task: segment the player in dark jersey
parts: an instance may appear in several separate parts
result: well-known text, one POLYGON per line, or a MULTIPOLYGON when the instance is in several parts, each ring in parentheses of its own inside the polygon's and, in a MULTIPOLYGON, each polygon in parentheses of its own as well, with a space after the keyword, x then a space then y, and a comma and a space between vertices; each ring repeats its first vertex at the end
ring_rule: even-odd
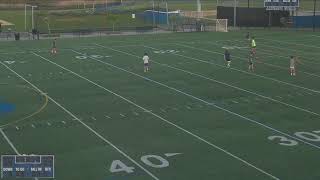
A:
POLYGON ((227 63, 227 67, 229 68, 231 63, 231 55, 229 51, 227 50, 225 50, 224 57, 224 58, 227 63))
POLYGON ((250 33, 248 32, 247 31, 246 38, 249 42, 250 40, 250 33))
POLYGON ((251 51, 250 54, 248 62, 249 64, 248 70, 253 72, 254 70, 254 65, 253 60, 255 56, 254 55, 253 51, 251 51))
POLYGON ((57 44, 56 43, 57 39, 53 39, 55 40, 52 42, 52 48, 51 53, 53 54, 57 54, 57 44))

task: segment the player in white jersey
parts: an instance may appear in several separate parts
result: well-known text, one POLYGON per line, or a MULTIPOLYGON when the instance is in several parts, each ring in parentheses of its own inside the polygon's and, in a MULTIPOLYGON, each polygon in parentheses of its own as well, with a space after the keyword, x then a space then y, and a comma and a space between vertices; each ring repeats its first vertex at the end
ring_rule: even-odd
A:
POLYGON ((290 75, 292 76, 296 76, 296 57, 292 56, 290 58, 290 75))
POLYGON ((144 67, 144 72, 148 72, 149 70, 149 61, 150 59, 147 53, 145 53, 143 57, 144 67))

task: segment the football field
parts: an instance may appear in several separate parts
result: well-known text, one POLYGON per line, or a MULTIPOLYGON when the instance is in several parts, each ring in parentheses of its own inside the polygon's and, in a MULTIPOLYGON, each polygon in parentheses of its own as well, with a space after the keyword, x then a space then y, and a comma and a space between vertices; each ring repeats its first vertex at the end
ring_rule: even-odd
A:
POLYGON ((55 180, 273 180, 320 180, 320 174, 320 37, 320 33, 259 31, 252 32, 256 38, 257 46, 257 58, 254 72, 248 71, 249 42, 245 38, 245 31, 225 33, 179 33, 131 36, 116 36, 75 39, 57 39, 58 54, 52 55, 50 51, 52 40, 9 42, 0 42, 0 155, 29 154, 55 154, 55 180), (298 57, 300 62, 297 66, 297 76, 289 76, 289 60, 291 55, 298 57), (151 60, 149 72, 144 73, 142 57, 144 53, 148 53, 151 60), (227 69, 223 54, 225 49, 230 49, 232 60, 231 67, 227 69))

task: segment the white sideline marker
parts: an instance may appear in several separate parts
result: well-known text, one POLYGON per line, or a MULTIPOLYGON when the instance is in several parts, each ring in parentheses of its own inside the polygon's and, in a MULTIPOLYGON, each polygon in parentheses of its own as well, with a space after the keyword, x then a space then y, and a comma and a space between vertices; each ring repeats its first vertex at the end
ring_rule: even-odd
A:
POLYGON ((124 114, 120 113, 120 116, 125 117, 126 117, 124 114))
POLYGON ((3 61, 6 63, 10 65, 11 64, 15 63, 15 61, 3 61))
POLYGON ((230 101, 236 104, 238 104, 240 103, 234 100, 230 101))
MULTIPOLYGON (((109 145, 118 152, 129 160, 137 166, 147 174, 155 180, 160 180, 159 178, 155 176, 155 175, 145 168, 131 157, 124 152, 112 143, 85 123, 79 118, 68 110, 63 106, 52 98, 48 96, 49 101, 50 100, 68 114, 75 120, 77 121, 94 134, 100 139, 102 140, 109 145)), ((42 92, 44 92, 41 90, 36 86, 27 80, 22 76, 0 61, 0 64, 4 66, 18 77, 27 83, 35 89, 41 93, 42 92)), ((33 53, 36 56, 43 58, 43 57, 37 54, 33 53)), ((0 131, 3 135, 4 134, 1 128, 0 127, 0 131)), ((265 172, 266 174, 270 176, 269 174, 265 172)), ((263 172, 265 171, 258 169, 263 172)))
POLYGON ((95 117, 91 117, 91 119, 96 121, 97 119, 95 117))
POLYGON ((320 36, 316 35, 309 35, 311 36, 320 38, 320 36))
POLYGON ((165 155, 166 157, 170 157, 180 155, 183 153, 166 153, 165 155))
MULTIPOLYGON (((243 159, 237 156, 218 146, 183 128, 178 125, 177 125, 170 121, 165 119, 162 117, 154 113, 151 114, 156 117, 157 117, 163 121, 177 128, 186 133, 218 150, 219 150, 240 161, 250 167, 253 168, 261 173, 270 177, 273 179, 279 180, 280 179, 271 174, 257 167, 243 159)), ((122 96, 93 81, 74 72, 48 59, 34 53, 32 54, 34 54, 39 57, 40 57, 44 60, 53 64, 67 71, 84 80, 85 80, 98 87, 105 90, 107 92, 114 95, 131 104, 143 110, 147 109, 122 96)), ((150 172, 133 159, 131 158, 128 155, 126 157, 150 175, 153 175, 154 179, 160 180, 157 178, 150 172)), ((244 119, 258 123, 258 122, 242 116, 226 109, 224 110, 226 111, 244 119)), ((260 124, 269 129, 273 129, 273 130, 278 132, 279 133, 287 135, 288 137, 292 137, 291 136, 286 134, 271 127, 264 125, 260 123, 260 124)), ((312 144, 304 141, 297 138, 294 139, 296 139, 310 145, 314 147, 319 147, 317 146, 312 144)), ((127 154, 123 153, 121 150, 117 150, 120 152, 124 155, 126 155, 127 154)), ((68 114, 71 114, 73 117, 77 117, 71 113, 68 114)), ((102 137, 105 142, 109 142, 102 137)), ((96 133, 94 133, 98 135, 100 134, 96 133)), ((66 112, 70 112, 68 111, 66 110, 66 112)), ((89 126, 86 127, 90 128, 89 126)), ((94 131, 93 129, 90 130, 94 131)), ((293 135, 292 138, 294 138, 293 135)), ((85 125, 83 122, 82 123, 85 125)))
POLYGON ((247 98, 242 98, 243 101, 249 103, 250 103, 250 100, 246 99, 247 98))

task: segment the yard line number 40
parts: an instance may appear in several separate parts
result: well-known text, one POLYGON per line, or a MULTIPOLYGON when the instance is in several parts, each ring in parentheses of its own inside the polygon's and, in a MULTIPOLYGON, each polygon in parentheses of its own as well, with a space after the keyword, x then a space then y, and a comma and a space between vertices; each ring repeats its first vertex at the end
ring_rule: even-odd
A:
MULTIPOLYGON (((320 142, 320 130, 316 130, 318 131, 306 132, 298 132, 294 133, 295 136, 301 139, 312 142, 320 142)), ((269 136, 268 139, 272 141, 278 141, 278 144, 284 146, 297 146, 299 144, 298 141, 288 138, 284 136, 269 136)))
MULTIPOLYGON (((157 155, 145 155, 140 158, 140 159, 144 164, 150 167, 159 169, 169 167, 170 164, 169 161, 161 156, 157 155)), ((128 166, 125 164, 120 160, 114 160, 111 164, 109 171, 112 173, 118 173, 122 172, 129 173, 133 173, 135 168, 133 167, 128 166)), ((176 156, 182 154, 180 153, 166 153, 165 156, 168 157, 176 156)))

